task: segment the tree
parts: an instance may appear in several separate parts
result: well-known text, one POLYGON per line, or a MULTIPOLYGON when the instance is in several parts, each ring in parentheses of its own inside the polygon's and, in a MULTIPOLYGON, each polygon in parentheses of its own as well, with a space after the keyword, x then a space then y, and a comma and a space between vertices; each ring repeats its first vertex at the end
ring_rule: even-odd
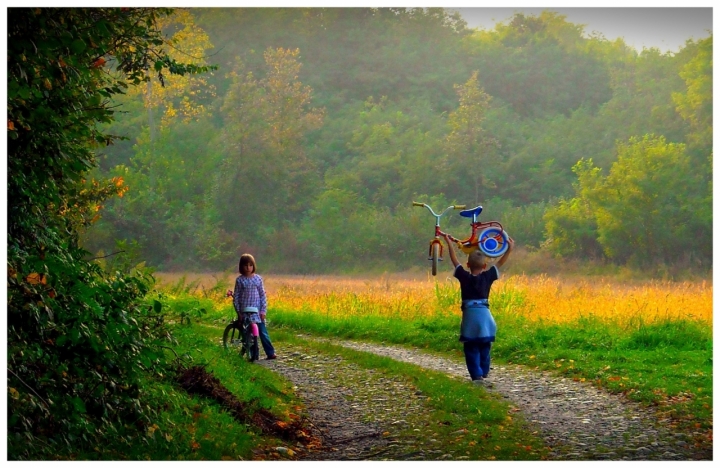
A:
POLYGON ((207 142, 207 136, 215 134, 218 130, 205 117, 193 122, 178 122, 161 129, 156 135, 154 145, 150 141, 150 132, 147 126, 136 141, 134 154, 128 165, 119 165, 108 173, 121 178, 132 188, 122 198, 110 200, 102 212, 102 217, 83 240, 84 247, 99 256, 113 248, 116 240, 138 241, 141 258, 154 267, 166 269, 179 268, 183 269, 222 268, 228 264, 229 256, 235 256, 220 225, 221 218, 216 210, 212 189, 222 163, 222 153, 207 142))
POLYGON ((713 79, 712 36, 692 46, 695 51, 695 55, 689 62, 685 64, 680 72, 680 77, 685 81, 686 91, 673 93, 672 97, 678 112, 691 126, 691 132, 688 136, 689 143, 694 147, 699 147, 704 154, 712 150, 712 116, 713 112, 712 85, 713 79))
POLYGON ((619 263, 629 262, 638 266, 693 260, 706 265, 710 260, 712 235, 707 230, 704 215, 708 208, 702 181, 704 175, 694 170, 683 144, 669 143, 662 137, 647 135, 642 138, 634 137, 617 147, 618 159, 612 166, 607 176, 603 176, 601 170, 593 166, 592 160, 582 160, 573 168, 578 177, 576 198, 562 202, 545 214, 549 248, 562 255, 593 255, 599 243, 605 256, 619 263))
POLYGON ((396 104, 383 97, 377 100, 371 97, 366 100, 351 120, 352 133, 347 136, 346 147, 349 153, 345 160, 325 172, 325 181, 328 188, 349 189, 374 205, 392 209, 398 204, 411 199, 414 194, 423 191, 431 192, 444 189, 437 175, 437 155, 441 153, 444 122, 429 110, 427 102, 421 101, 396 104))
MULTIPOLYGON (((212 96, 212 87, 208 86, 207 79, 200 75, 190 74, 165 76, 161 74, 155 75, 149 70, 145 86, 132 88, 126 95, 131 98, 141 94, 145 106, 149 113, 159 110, 161 114, 159 122, 155 124, 150 116, 149 126, 152 134, 155 130, 155 125, 164 126, 172 119, 177 117, 186 122, 205 113, 205 106, 197 101, 199 96, 205 94, 212 96)), ((196 25, 192 14, 186 9, 177 9, 170 15, 158 19, 156 27, 170 36, 159 49, 160 53, 166 54, 170 58, 198 66, 206 65, 205 58, 208 50, 214 47, 205 31, 196 25)))
POLYGON ((593 165, 592 159, 586 160, 579 160, 573 168, 573 172, 577 175, 579 181, 574 184, 576 197, 568 199, 560 199, 557 204, 547 209, 543 218, 545 222, 545 238, 544 247, 559 256, 593 258, 598 258, 602 256, 602 248, 597 239, 597 223, 593 209, 588 200, 589 193, 601 183, 601 170, 593 165))
POLYGON ((517 14, 507 23, 498 23, 493 31, 479 31, 466 40, 472 66, 482 71, 482 84, 489 94, 511 105, 523 117, 539 117, 547 114, 562 113, 567 114, 582 106, 595 108, 612 97, 608 70, 598 58, 586 50, 587 39, 582 36, 582 26, 568 23, 562 15, 544 10, 539 16, 517 14))
POLYGON ((86 448, 128 421, 146 418, 138 386, 141 374, 161 363, 157 342, 164 331, 156 316, 140 303, 151 283, 146 274, 104 273, 78 244, 79 233, 93 221, 105 198, 125 191, 122 179, 94 181, 87 179, 88 171, 97 165, 94 149, 115 139, 99 130, 98 125, 113 120, 110 98, 147 79, 147 66, 158 72, 183 73, 203 71, 207 68, 182 65, 156 49, 164 43, 155 21, 171 12, 165 9, 110 8, 76 9, 14 8, 8 10, 8 299, 8 446, 10 459, 48 457, 61 447, 86 448))
MULTIPOLYGON (((253 72, 259 79, 263 77, 265 66, 262 52, 268 48, 301 49, 303 66, 299 79, 315 91, 314 103, 333 114, 350 102, 362 102, 369 97, 387 96, 391 100, 422 99, 441 111, 452 108, 454 100, 452 85, 468 74, 460 41, 469 31, 460 16, 439 8, 210 8, 196 10, 199 23, 210 33, 213 44, 224 44, 217 52, 217 60, 231 68, 239 57, 245 65, 247 72, 253 72)), ((229 83, 222 83, 217 75, 217 89, 223 94, 229 83)))
POLYGON ((664 262, 672 263, 690 255, 702 260, 702 252, 708 244, 708 239, 698 238, 692 227, 697 224, 695 220, 695 211, 702 203, 702 192, 697 193, 703 176, 694 171, 683 144, 667 143, 663 137, 647 135, 642 138, 631 138, 627 144, 618 145, 618 159, 600 185, 590 191, 588 199, 593 209, 598 227, 598 239, 608 257, 622 261, 630 260, 640 265, 664 262))
MULTIPOLYGON (((199 121, 209 113, 208 105, 210 100, 215 97, 214 86, 209 84, 207 76, 198 74, 156 74, 154 68, 148 67, 146 79, 143 85, 130 87, 125 94, 113 96, 114 105, 123 110, 111 123, 105 126, 104 131, 121 135, 127 140, 100 150, 102 168, 108 171, 118 165, 127 165, 133 152, 133 146, 145 127, 149 128, 149 146, 153 146, 157 140, 162 139, 162 131, 176 123, 183 124, 199 121)), ((167 38, 157 50, 172 59, 197 66, 205 66, 207 51, 213 47, 206 32, 195 24, 194 15, 187 9, 176 9, 170 15, 158 18, 156 25, 167 38)))
POLYGON ((496 151, 497 141, 485 129, 486 114, 490 106, 491 97, 478 85, 478 71, 475 71, 464 85, 454 85, 459 98, 459 107, 448 116, 449 133, 445 141, 446 155, 443 159, 442 169, 446 172, 446 183, 455 189, 448 190, 450 195, 457 195, 460 200, 470 195, 475 203, 492 197, 491 190, 497 187, 497 180, 496 176, 499 171, 500 160, 496 151))
POLYGON ((264 51, 267 75, 259 81, 251 72, 244 76, 236 73, 222 107, 225 124, 224 131, 217 144, 223 147, 226 156, 217 181, 217 203, 227 231, 247 235, 254 232, 250 228, 254 226, 278 227, 282 219, 278 219, 276 211, 280 209, 286 219, 297 219, 315 190, 318 175, 312 162, 307 158, 303 143, 306 134, 322 124, 324 113, 322 109, 311 108, 312 89, 298 80, 301 64, 298 60, 300 50, 270 49, 264 51))

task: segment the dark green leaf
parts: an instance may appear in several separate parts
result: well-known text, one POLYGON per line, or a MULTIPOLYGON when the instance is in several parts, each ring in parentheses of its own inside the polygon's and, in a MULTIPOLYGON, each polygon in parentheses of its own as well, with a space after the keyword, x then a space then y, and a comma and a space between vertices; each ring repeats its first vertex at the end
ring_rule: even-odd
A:
POLYGON ((86 48, 86 44, 83 40, 79 39, 75 39, 70 45, 70 48, 73 53, 79 54, 83 52, 86 48))

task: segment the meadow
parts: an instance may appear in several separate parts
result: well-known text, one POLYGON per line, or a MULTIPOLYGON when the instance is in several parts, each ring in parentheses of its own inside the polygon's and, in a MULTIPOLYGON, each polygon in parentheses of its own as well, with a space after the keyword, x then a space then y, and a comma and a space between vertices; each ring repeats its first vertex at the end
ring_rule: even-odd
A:
MULTIPOLYGON (((712 437, 712 284, 708 281, 619 281, 606 277, 567 277, 507 275, 494 285, 491 295, 491 308, 498 324, 498 336, 493 348, 493 359, 499 362, 520 364, 537 369, 551 370, 579 381, 584 381, 654 407, 668 423, 693 433, 698 441, 710 442, 712 437)), ((414 275, 387 274, 371 277, 307 276, 263 275, 270 302, 268 316, 270 329, 288 329, 323 335, 416 346, 459 357, 463 354, 458 338, 460 316, 458 283, 446 273, 431 277, 419 273, 414 275)), ((167 291, 194 291, 195 295, 208 296, 232 287, 234 275, 183 275, 157 274, 167 291)), ((227 321, 233 314, 231 301, 219 299, 220 303, 211 314, 217 322, 227 321)))

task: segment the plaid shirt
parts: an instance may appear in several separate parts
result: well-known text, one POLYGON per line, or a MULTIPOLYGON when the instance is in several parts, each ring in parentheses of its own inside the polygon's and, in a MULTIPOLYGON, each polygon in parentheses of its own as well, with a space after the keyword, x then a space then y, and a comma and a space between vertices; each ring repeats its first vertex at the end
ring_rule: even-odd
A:
POLYGON ((267 310, 267 300, 263 282, 261 276, 255 274, 250 277, 239 275, 236 280, 233 296, 233 303, 236 311, 239 315, 245 307, 256 307, 259 313, 251 313, 250 320, 254 322, 260 322, 260 318, 259 314, 265 314, 267 310))

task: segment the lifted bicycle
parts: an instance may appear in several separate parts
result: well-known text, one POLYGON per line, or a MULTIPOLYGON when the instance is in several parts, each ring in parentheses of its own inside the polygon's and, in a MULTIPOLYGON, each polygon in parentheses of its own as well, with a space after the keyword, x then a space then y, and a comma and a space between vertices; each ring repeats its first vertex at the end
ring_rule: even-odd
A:
POLYGON ((487 256, 493 258, 502 256, 508 249, 508 237, 501 224, 497 221, 479 222, 477 218, 484 208, 480 206, 470 209, 465 209, 467 205, 451 205, 438 214, 428 205, 424 203, 413 202, 413 206, 426 207, 435 218, 435 234, 429 245, 429 259, 432 263, 431 267, 432 275, 436 276, 438 261, 442 261, 443 246, 440 239, 447 234, 440 229, 440 218, 451 210, 464 210, 459 213, 462 217, 471 218, 471 233, 469 237, 463 240, 458 239, 448 234, 450 240, 457 243, 460 248, 464 253, 469 254, 473 251, 478 249, 487 256))

